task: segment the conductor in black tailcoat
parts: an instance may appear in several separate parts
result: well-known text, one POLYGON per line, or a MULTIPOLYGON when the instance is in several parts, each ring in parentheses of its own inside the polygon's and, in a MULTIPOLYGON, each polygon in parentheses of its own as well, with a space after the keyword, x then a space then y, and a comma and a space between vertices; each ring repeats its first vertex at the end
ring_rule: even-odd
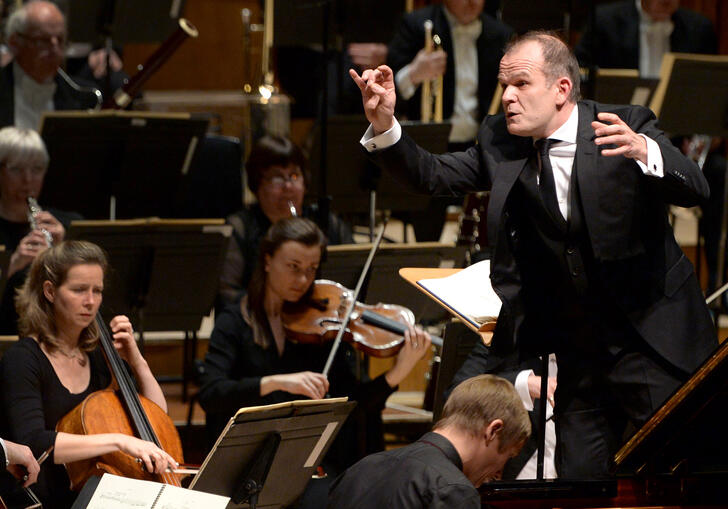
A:
POLYGON ((576 58, 562 41, 547 32, 526 33, 507 47, 499 71, 504 114, 484 118, 475 146, 466 151, 435 156, 416 146, 394 119, 395 90, 391 69, 384 67, 353 76, 362 91, 365 112, 372 125, 361 141, 377 163, 426 193, 454 195, 477 190, 492 191, 487 217, 491 256, 491 284, 503 303, 493 339, 488 371, 505 370, 509 354, 517 362, 554 351, 559 365, 555 413, 557 428, 557 467, 560 478, 607 476, 611 458, 621 444, 628 422, 639 428, 659 406, 717 346, 716 334, 691 263, 676 242, 666 216, 666 202, 690 207, 708 195, 708 185, 696 165, 684 157, 657 127, 651 111, 636 106, 607 106, 579 99, 579 72, 576 58))

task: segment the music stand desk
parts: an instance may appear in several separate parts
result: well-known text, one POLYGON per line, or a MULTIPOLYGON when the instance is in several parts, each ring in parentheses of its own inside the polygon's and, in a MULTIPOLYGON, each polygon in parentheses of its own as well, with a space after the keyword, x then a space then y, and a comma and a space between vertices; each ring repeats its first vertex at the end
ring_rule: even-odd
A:
POLYGON ((258 471, 255 481, 260 487, 256 508, 261 509, 274 509, 287 507, 299 498, 347 417, 356 404, 343 397, 323 400, 304 400, 240 409, 224 429, 190 485, 190 489, 233 497, 228 509, 248 507, 248 504, 237 503, 236 494, 241 485, 250 482, 250 472, 258 471))
POLYGON ((470 329, 474 332, 480 335, 486 345, 489 345, 492 338, 492 332, 495 328, 495 322, 486 322, 479 327, 470 320, 455 309, 420 285, 418 281, 424 279, 432 279, 448 277, 458 272, 463 269, 437 268, 422 268, 404 267, 399 270, 399 275, 408 282, 437 303, 461 321, 470 329))
POLYGON ((187 113, 130 112, 108 110, 104 111, 68 111, 43 113, 39 130, 48 150, 50 162, 39 201, 62 210, 74 210, 87 219, 110 219, 158 216, 169 217, 173 215, 177 188, 189 168, 197 147, 207 128, 207 119, 194 118, 187 113))

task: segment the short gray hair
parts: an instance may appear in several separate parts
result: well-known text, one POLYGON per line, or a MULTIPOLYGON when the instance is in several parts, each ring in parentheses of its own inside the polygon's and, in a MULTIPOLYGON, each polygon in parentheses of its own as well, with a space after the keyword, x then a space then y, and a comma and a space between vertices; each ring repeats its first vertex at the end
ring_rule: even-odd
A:
POLYGON ((0 129, 0 165, 17 166, 32 163, 47 169, 49 162, 49 155, 42 139, 35 130, 11 126, 0 129))
POLYGON ((5 40, 8 41, 12 35, 26 33, 28 29, 28 6, 32 4, 42 2, 54 5, 63 15, 63 11, 57 3, 46 0, 30 0, 14 10, 7 19, 5 27, 5 40))

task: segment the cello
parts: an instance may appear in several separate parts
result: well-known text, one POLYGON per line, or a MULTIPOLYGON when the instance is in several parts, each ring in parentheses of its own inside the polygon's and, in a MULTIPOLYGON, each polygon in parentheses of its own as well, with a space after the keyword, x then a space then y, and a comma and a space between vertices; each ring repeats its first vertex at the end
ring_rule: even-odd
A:
MULTIPOLYGON (((137 392, 134 382, 114 346, 111 333, 98 313, 96 319, 100 335, 99 339, 113 378, 112 384, 106 389, 92 393, 58 422, 55 431, 81 435, 89 435, 103 433, 120 433, 133 436, 154 443, 169 454, 179 463, 183 463, 183 453, 180 439, 175 426, 166 412, 153 402, 137 392)), ((137 458, 120 451, 115 451, 97 457, 65 464, 72 490, 80 490, 89 477, 107 472, 119 476, 155 481, 180 486, 179 479, 175 473, 155 474, 147 472, 137 458)))

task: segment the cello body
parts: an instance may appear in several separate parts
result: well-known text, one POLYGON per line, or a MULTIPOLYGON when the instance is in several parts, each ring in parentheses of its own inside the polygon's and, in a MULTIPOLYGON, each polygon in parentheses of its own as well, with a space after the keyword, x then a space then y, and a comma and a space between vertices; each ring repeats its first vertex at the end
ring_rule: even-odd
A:
MULTIPOLYGON (((118 433, 134 436, 138 435, 122 401, 113 389, 105 389, 91 394, 58 422, 56 431, 74 434, 89 435, 105 433, 118 433)), ((65 466, 71 482, 71 488, 76 491, 81 489, 90 476, 101 475, 105 472, 125 477, 162 482, 166 482, 157 475, 148 473, 137 459, 121 451, 116 451, 98 457, 66 464, 65 466)), ((142 406, 162 448, 179 463, 183 463, 183 452, 179 435, 170 417, 157 404, 139 394, 142 406)))

